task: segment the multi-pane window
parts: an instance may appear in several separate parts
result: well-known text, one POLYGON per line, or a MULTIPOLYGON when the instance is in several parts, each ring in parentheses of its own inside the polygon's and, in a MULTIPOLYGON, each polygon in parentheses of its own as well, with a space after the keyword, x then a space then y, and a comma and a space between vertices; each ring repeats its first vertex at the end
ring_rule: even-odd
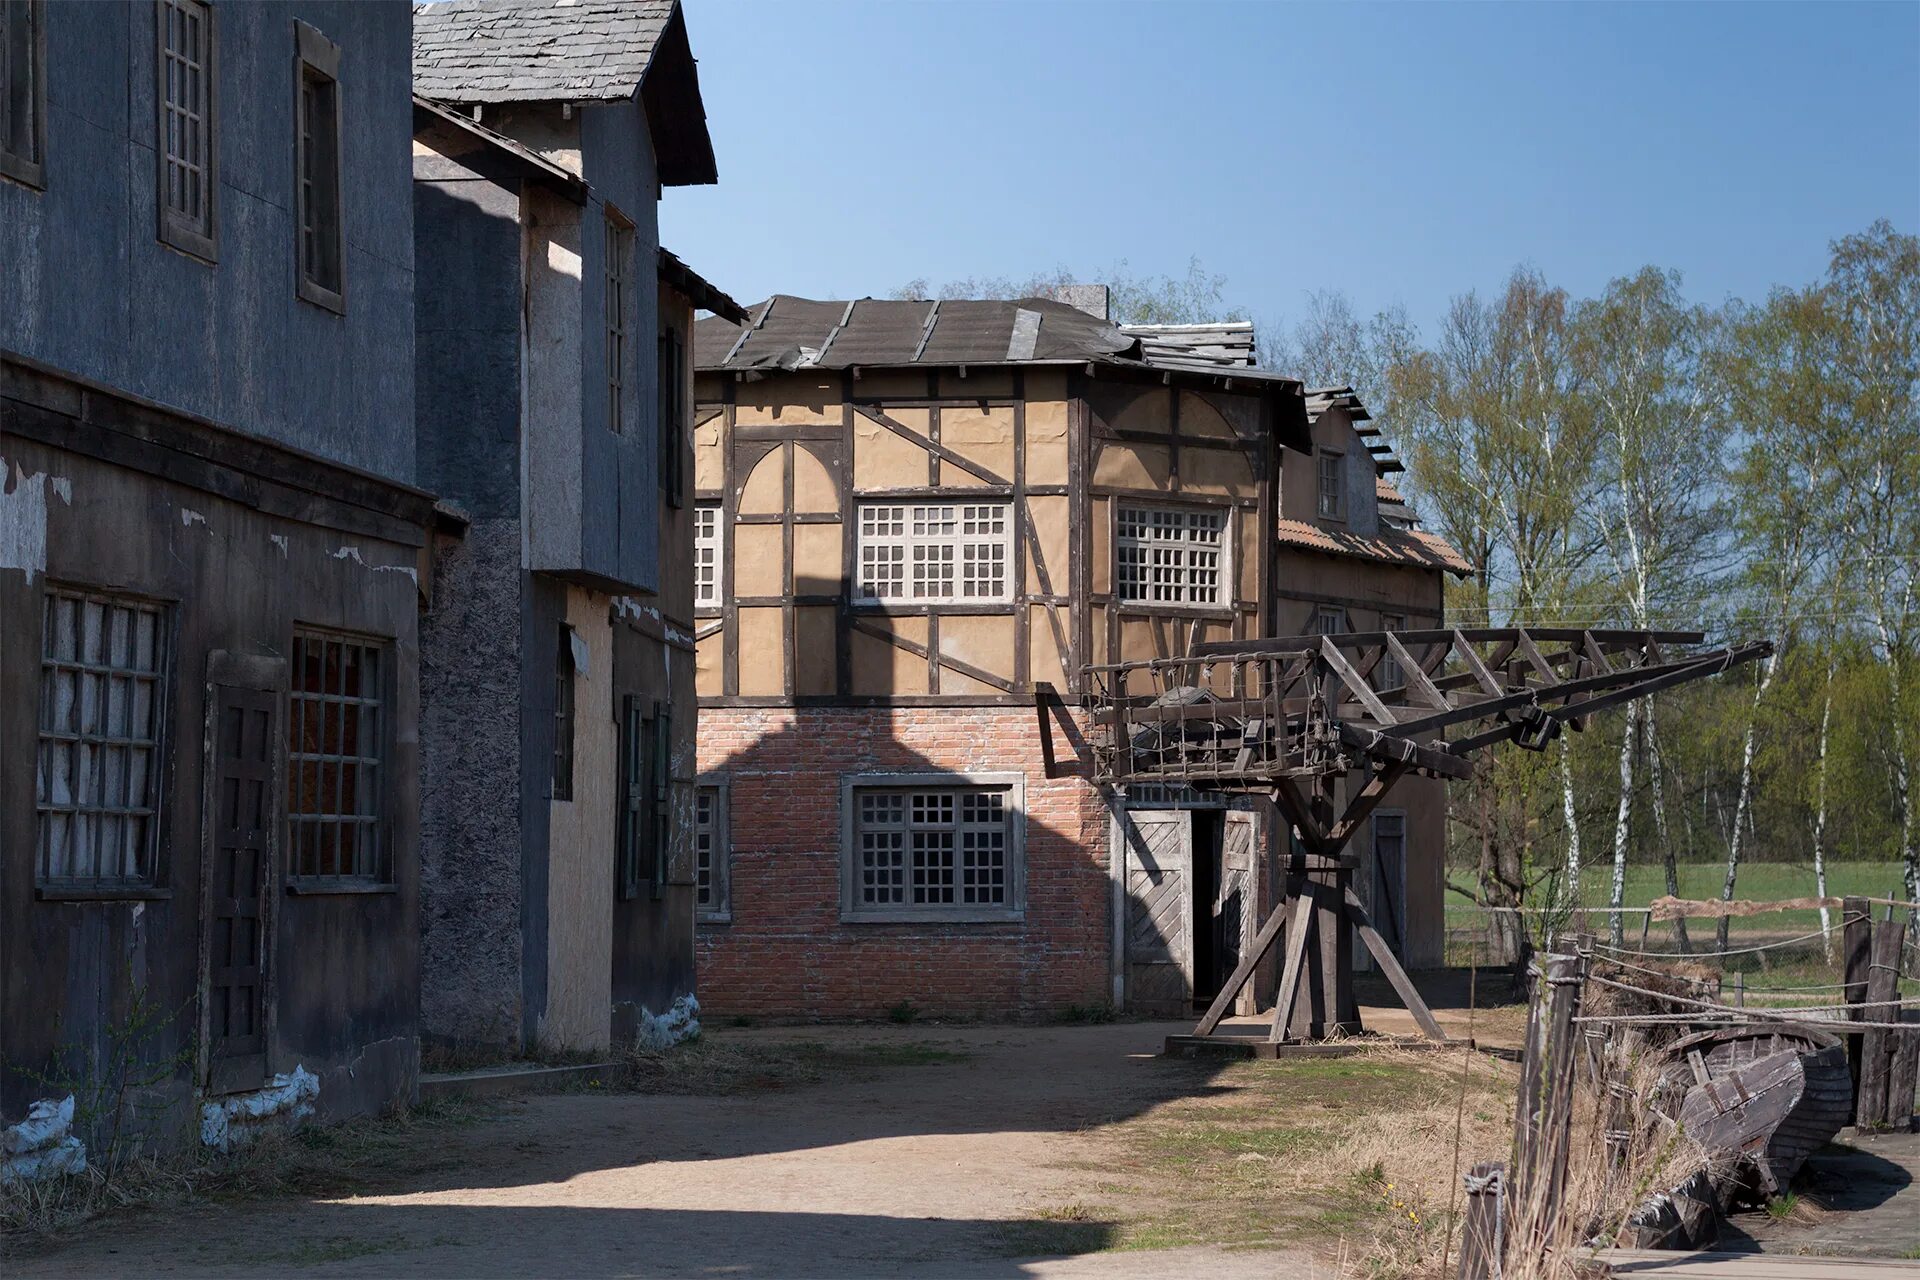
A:
POLYGON ((177 248, 211 259, 215 251, 214 209, 217 181, 214 113, 216 80, 213 17, 208 5, 197 0, 156 0, 159 238, 177 248))
POLYGON ((150 885, 153 881, 159 826, 169 660, 166 607, 128 597, 50 587, 45 604, 37 766, 37 881, 41 886, 93 889, 150 885))
MULTIPOLYGON (((1405 673, 1391 651, 1384 649, 1374 669, 1374 687, 1381 692, 1400 690, 1406 683, 1405 673)), ((1380 620, 1380 629, 1389 632, 1403 630, 1406 624, 1404 615, 1382 613, 1380 620)))
POLYGON ((1317 511, 1320 518, 1339 520, 1344 518, 1344 455, 1338 451, 1322 449, 1316 453, 1317 477, 1317 511))
POLYGON ((633 298, 632 283, 633 226, 609 206, 604 215, 604 277, 605 353, 607 396, 607 423, 610 430, 619 433, 625 430, 625 370, 628 357, 628 312, 633 298))
POLYGON ((1009 601, 1009 509, 1006 503, 931 502, 927 503, 869 503, 860 507, 858 596, 868 600, 939 603, 991 603, 1009 601))
POLYGON ((573 800, 576 669, 573 648, 575 637, 571 627, 563 623, 559 625, 556 645, 554 735, 551 788, 551 797, 556 800, 573 800))
POLYGON ((1349 631, 1347 616, 1343 609, 1331 607, 1322 607, 1314 611, 1312 633, 1318 635, 1342 635, 1349 631))
POLYGON ((300 297, 338 311, 344 307, 343 220, 341 193, 341 112, 338 47, 309 25, 295 21, 296 37, 299 52, 296 153, 299 280, 300 297))
POLYGON ((720 786, 702 785, 695 790, 696 909, 706 919, 724 919, 730 917, 730 873, 726 826, 725 791, 720 786))
POLYGON ((853 902, 858 910, 990 907, 1006 907, 1010 896, 1009 820, 1005 789, 872 789, 856 790, 853 902))
POLYGON ((388 647, 383 642, 321 631, 299 630, 293 635, 289 681, 287 780, 288 800, 288 875, 298 880, 384 883, 391 877, 384 830, 384 736, 388 647))
POLYGON ((640 897, 644 887, 656 897, 666 883, 668 846, 671 834, 669 806, 671 722, 669 708, 632 695, 623 697, 620 726, 621 795, 617 834, 617 871, 618 895, 625 900, 640 897))
POLYGON ((719 504, 700 504, 694 509, 694 602, 696 606, 718 606, 721 600, 723 539, 722 513, 719 504))
POLYGON ((1123 602, 1215 607, 1226 604, 1225 534, 1227 517, 1224 509, 1121 506, 1117 513, 1115 595, 1123 602))
POLYGON ((43 183, 44 133, 44 0, 0 0, 0 173, 38 187, 43 183))
POLYGON ((684 346, 678 330, 663 325, 657 341, 657 375, 659 386, 659 468, 660 482, 669 504, 676 507, 681 504, 683 483, 682 457, 687 399, 686 395, 684 346))

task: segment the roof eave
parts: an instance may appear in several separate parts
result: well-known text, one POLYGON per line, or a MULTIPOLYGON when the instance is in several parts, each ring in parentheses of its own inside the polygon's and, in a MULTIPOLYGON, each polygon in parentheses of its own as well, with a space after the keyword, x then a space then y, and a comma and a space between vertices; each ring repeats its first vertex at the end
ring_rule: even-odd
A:
POLYGON ((717 163, 700 88, 696 60, 692 54, 682 6, 677 3, 636 91, 653 141, 657 171, 662 186, 712 185, 718 182, 717 163))
POLYGON ((661 280, 688 297, 696 309, 706 311, 735 323, 745 323, 750 314, 735 300, 696 272, 668 250, 661 247, 658 251, 658 273, 661 280))
POLYGON ((588 198, 588 185, 583 179, 507 137, 485 127, 443 104, 416 93, 413 97, 415 136, 432 127, 450 128, 484 145, 491 164, 484 160, 477 168, 468 157, 450 157, 488 178, 512 177, 536 181, 554 189, 574 203, 585 204, 588 198))

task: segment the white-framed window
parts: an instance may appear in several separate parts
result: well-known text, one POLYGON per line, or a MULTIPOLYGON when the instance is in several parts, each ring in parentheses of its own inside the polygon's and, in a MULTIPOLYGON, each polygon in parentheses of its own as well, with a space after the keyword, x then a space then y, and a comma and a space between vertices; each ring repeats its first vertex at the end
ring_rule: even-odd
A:
MULTIPOLYGON (((1383 652, 1374 669, 1374 687, 1381 692, 1395 691, 1405 687, 1407 677, 1391 651, 1383 648, 1383 652)), ((1405 615, 1383 613, 1380 617, 1380 630, 1388 632, 1403 630, 1406 625, 1405 615)))
POLYGON ((696 910, 701 920, 709 922, 726 922, 731 919, 730 854, 728 831, 728 789, 724 783, 703 783, 695 789, 696 910))
POLYGON ((1344 492, 1344 453, 1335 450, 1321 449, 1316 452, 1317 480, 1317 511, 1320 519, 1343 520, 1345 511, 1344 492))
POLYGON ((1117 598, 1123 602, 1223 608, 1228 602, 1227 510, 1223 508, 1187 508, 1123 505, 1117 509, 1115 584, 1117 598))
POLYGON ((866 600, 911 603, 1003 603, 1010 600, 1010 507, 1004 502, 935 501, 863 503, 860 508, 857 597, 866 600))
POLYGON ((1340 635, 1348 633, 1349 629, 1347 615, 1344 609, 1326 606, 1317 608, 1313 617, 1312 634, 1321 635, 1340 635))
POLYGON ((214 14, 203 0, 156 0, 156 32, 158 133, 158 178, 159 238, 174 247, 210 260, 215 256, 215 205, 218 183, 215 114, 216 82, 214 14))
POLYGON ((294 632, 289 670, 288 752, 287 756, 288 876, 297 882, 384 884, 392 882, 385 827, 384 782, 387 680, 390 644, 383 640, 301 628, 294 632))
POLYGON ((856 775, 843 779, 842 915, 847 919, 997 921, 1018 919, 1024 904, 1024 778, 1017 774, 965 775, 856 775))
POLYGON ((45 23, 45 0, 0 0, 0 173, 37 188, 44 185, 45 23))
POLYGON ((159 839, 171 656, 167 606, 135 598, 74 588, 49 587, 45 598, 37 762, 37 883, 41 888, 97 890, 153 885, 159 839))
POLYGON ((694 529, 694 605, 711 607, 720 605, 723 574, 724 534, 721 505, 716 503, 703 503, 695 506, 693 515, 694 529))

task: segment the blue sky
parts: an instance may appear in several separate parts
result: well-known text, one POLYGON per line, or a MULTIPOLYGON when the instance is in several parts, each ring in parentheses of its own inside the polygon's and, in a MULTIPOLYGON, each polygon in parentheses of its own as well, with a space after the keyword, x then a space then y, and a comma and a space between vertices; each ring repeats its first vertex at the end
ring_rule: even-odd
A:
POLYGON ((1817 277, 1830 240, 1886 216, 1904 231, 1920 230, 1920 4, 1351 4, 1002 0, 685 0, 721 175, 719 187, 669 189, 662 204, 663 242, 744 302, 778 291, 824 298, 882 294, 916 277, 1021 276, 1063 265, 1089 279, 1124 259, 1136 274, 1183 274, 1192 256, 1228 278, 1228 299, 1266 323, 1298 316, 1310 290, 1342 288, 1363 313, 1397 302, 1429 329, 1455 293, 1496 288, 1523 261, 1583 296, 1648 262, 1682 270, 1690 296, 1715 302, 1817 277))

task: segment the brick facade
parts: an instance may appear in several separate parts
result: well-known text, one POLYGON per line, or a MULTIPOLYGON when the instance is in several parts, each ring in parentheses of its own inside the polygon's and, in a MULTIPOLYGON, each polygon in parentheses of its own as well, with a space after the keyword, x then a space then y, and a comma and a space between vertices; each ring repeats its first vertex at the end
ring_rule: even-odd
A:
POLYGON ((814 707, 740 708, 708 706, 700 711, 699 764, 703 779, 727 778, 732 922, 700 926, 697 951, 699 994, 706 1009, 716 1015, 871 1017, 907 1000, 932 1015, 1034 1016, 1111 999, 1110 810, 1096 789, 1078 778, 1047 779, 1032 707, 814 707), (1025 913, 1012 923, 852 923, 841 920, 841 780, 846 773, 1020 773, 1025 779, 1025 913))

